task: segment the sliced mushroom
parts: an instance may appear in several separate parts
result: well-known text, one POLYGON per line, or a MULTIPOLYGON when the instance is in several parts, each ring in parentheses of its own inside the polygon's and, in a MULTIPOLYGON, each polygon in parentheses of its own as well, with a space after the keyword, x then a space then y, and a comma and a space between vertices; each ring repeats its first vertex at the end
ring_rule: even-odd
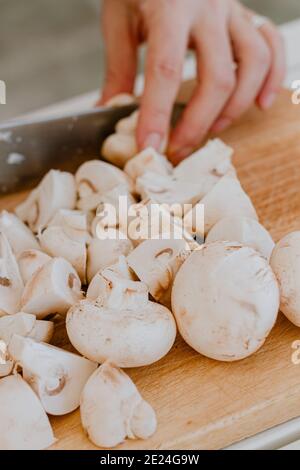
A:
POLYGON ((53 337, 54 331, 54 323, 51 321, 40 320, 36 320, 35 324, 32 331, 31 332, 28 336, 38 342, 49 343, 50 343, 53 337))
POLYGON ((134 135, 136 131, 138 122, 139 115, 139 111, 134 111, 130 116, 120 120, 117 124, 116 127, 116 133, 121 134, 130 135, 134 135))
POLYGON ((131 241, 126 238, 124 234, 122 235, 120 231, 114 229, 110 229, 108 238, 93 238, 88 248, 87 278, 89 283, 97 273, 116 263, 121 255, 127 256, 132 251, 133 247, 131 241))
POLYGON ((39 249, 39 245, 37 240, 29 228, 14 214, 10 213, 4 210, 0 215, 0 231, 5 234, 16 257, 25 250, 32 249, 39 249))
POLYGON ((18 335, 14 335, 9 344, 9 354, 22 370, 24 379, 32 388, 39 398, 46 412, 52 415, 64 415, 73 411, 79 406, 81 393, 86 382, 90 376, 97 368, 97 364, 77 355, 44 343, 39 343, 29 338, 25 338, 18 335))
MULTIPOLYGON (((241 186, 241 185, 237 178, 231 174, 227 174, 221 179, 203 199, 201 199, 200 204, 204 206, 205 226, 205 234, 207 234, 212 227, 223 218, 228 217, 245 217, 258 220, 258 217, 255 209, 250 199, 241 186)), ((185 225, 188 231, 194 234, 198 235, 198 228, 194 226, 189 226, 189 221, 196 219, 191 212, 185 215, 185 225)), ((202 236, 202 219, 201 221, 200 236, 202 236)), ((191 210, 193 211, 197 211, 197 205, 191 210)))
POLYGON ((175 277, 180 267, 190 254, 189 247, 185 240, 179 239, 161 239, 157 240, 147 240, 142 243, 132 251, 127 258, 128 265, 132 269, 139 279, 147 285, 153 298, 157 301, 168 307, 170 306, 171 292, 175 277))
POLYGON ((173 167, 166 157, 160 154, 150 147, 146 149, 131 159, 125 166, 124 170, 134 182, 139 177, 141 177, 144 173, 149 171, 153 173, 165 176, 171 175, 173 171, 173 167))
POLYGON ((42 319, 51 314, 57 313, 62 315, 66 314, 69 308, 83 298, 81 290, 81 284, 79 276, 69 262, 61 258, 55 258, 50 261, 41 268, 29 281, 26 285, 21 301, 21 309, 26 312, 34 314, 38 319, 42 319))
POLYGON ((118 186, 123 185, 130 189, 132 184, 126 174, 111 164, 97 160, 92 160, 83 164, 78 170, 75 176, 76 181, 79 194, 78 208, 86 211, 89 210, 95 210, 101 201, 101 197, 118 186))
POLYGON ((87 254, 87 249, 85 241, 77 239, 77 240, 70 238, 63 227, 59 226, 48 226, 39 236, 40 243, 43 250, 52 257, 60 258, 59 257, 66 259, 74 268, 78 274, 83 284, 87 283, 86 282, 87 254))
POLYGON ((110 282, 110 293, 97 301, 93 302, 86 300, 72 307, 68 312, 66 324, 69 338, 74 347, 87 358, 102 364, 105 360, 110 360, 119 367, 138 367, 151 364, 159 360, 167 354, 175 341, 176 333, 176 327, 174 319, 170 311, 166 308, 158 304, 148 301, 148 290, 145 284, 124 279, 110 271, 107 270, 101 274, 110 282))
POLYGON ((109 136, 104 142, 101 151, 101 155, 109 162, 115 165, 120 168, 124 167, 126 163, 138 153, 138 149, 135 135, 127 134, 122 134, 116 133, 109 136))
POLYGON ((275 245, 268 231, 256 220, 245 217, 228 217, 220 220, 209 232, 206 239, 206 243, 209 243, 219 241, 237 241, 246 246, 250 246, 259 252, 269 261, 270 257, 275 245))
POLYGON ((16 208, 15 212, 20 219, 28 224, 32 231, 36 233, 45 228, 49 223, 59 209, 74 209, 76 202, 76 187, 74 177, 72 174, 55 170, 51 170, 43 179, 39 185, 29 196, 25 201, 16 208))
POLYGON ((97 446, 107 448, 115 447, 125 441, 126 438, 133 439, 147 439, 155 433, 157 426, 157 422, 155 413, 151 406, 143 399, 138 390, 130 378, 121 370, 109 363, 105 363, 95 371, 86 384, 82 393, 80 409, 82 425, 90 440, 97 446))
POLYGON ((136 103, 136 99, 133 95, 126 93, 121 93, 116 95, 107 101, 105 104, 106 107, 117 107, 129 105, 134 104, 136 103))
POLYGON ((275 323, 277 317, 279 305, 279 288, 275 277, 266 259, 250 247, 246 247, 234 242, 217 242, 201 246, 199 250, 193 252, 178 272, 174 284, 172 294, 172 310, 176 318, 179 330, 185 341, 198 352, 210 358, 222 361, 236 361, 249 356, 258 350, 264 343, 275 323))
POLYGON ((37 396, 19 374, 0 379, 0 450, 42 450, 47 448, 54 444, 55 440, 48 418, 37 396))
POLYGON ((83 243, 89 243, 91 239, 91 236, 89 232, 89 228, 91 220, 90 213, 77 210, 68 210, 60 209, 56 214, 49 224, 49 226, 62 227, 67 236, 73 240, 83 243))
POLYGON ((270 263, 279 283, 281 296, 281 302, 280 309, 289 320, 298 327, 300 326, 300 293, 299 289, 300 269, 300 230, 289 234, 282 238, 276 245, 271 257, 270 263))
POLYGON ((17 259, 21 276, 25 285, 38 270, 51 260, 51 257, 39 250, 30 249, 32 250, 27 250, 21 253, 17 259))
POLYGON ((24 286, 19 269, 18 264, 7 239, 5 235, 0 232, 0 317, 4 315, 10 315, 19 312, 20 308, 20 302, 24 287, 24 286))

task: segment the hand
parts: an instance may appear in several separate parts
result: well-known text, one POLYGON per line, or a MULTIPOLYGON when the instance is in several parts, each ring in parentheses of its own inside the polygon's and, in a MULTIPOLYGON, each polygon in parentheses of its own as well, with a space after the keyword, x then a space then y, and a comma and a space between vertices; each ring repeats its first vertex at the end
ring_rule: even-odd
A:
POLYGON ((272 23, 268 22, 258 30, 250 19, 255 14, 234 0, 104 0, 102 20, 104 37, 106 44, 107 71, 102 102, 121 92, 132 93, 137 69, 137 52, 139 44, 147 40, 148 49, 145 73, 145 87, 141 102, 141 109, 137 133, 138 148, 152 146, 158 149, 168 132, 171 112, 181 81, 185 55, 188 48, 195 49, 198 75, 197 87, 178 125, 171 135, 169 146, 170 159, 176 163, 187 156, 198 146, 209 131, 220 132, 226 128, 255 102, 263 109, 270 108, 280 88, 285 72, 284 46, 278 31, 272 23))

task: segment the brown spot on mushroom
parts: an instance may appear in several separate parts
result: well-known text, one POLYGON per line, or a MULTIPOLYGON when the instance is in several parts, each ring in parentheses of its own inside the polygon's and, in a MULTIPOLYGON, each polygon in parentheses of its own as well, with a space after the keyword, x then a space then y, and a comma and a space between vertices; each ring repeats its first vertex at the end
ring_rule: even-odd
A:
POLYGON ((76 274, 70 273, 68 279, 68 285, 70 289, 73 289, 74 287, 75 282, 77 279, 75 275, 76 274))
POLYGON ((92 182, 87 179, 82 179, 80 182, 80 184, 86 184, 95 194, 97 191, 97 190, 93 184, 92 183, 92 182))
POLYGON ((48 388, 46 385, 45 389, 45 392, 50 396, 55 396, 59 394, 64 388, 66 384, 66 377, 64 376, 62 377, 60 377, 59 380, 58 386, 54 389, 48 388))
POLYGON ((0 286, 6 287, 10 287, 12 284, 10 280, 11 279, 9 279, 5 277, 0 277, 0 286))
POLYGON ((174 252, 171 248, 167 248, 163 250, 162 250, 158 253, 155 255, 156 260, 157 259, 162 256, 164 255, 168 255, 169 259, 170 258, 173 256, 174 252))

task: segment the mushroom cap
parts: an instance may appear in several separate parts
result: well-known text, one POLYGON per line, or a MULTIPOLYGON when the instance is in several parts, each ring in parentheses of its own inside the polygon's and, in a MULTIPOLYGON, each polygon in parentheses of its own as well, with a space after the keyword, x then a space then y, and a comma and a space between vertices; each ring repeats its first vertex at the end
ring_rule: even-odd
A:
POLYGON ((0 448, 3 450, 42 450, 51 446, 55 441, 53 433, 47 416, 38 398, 26 382, 22 379, 20 375, 13 375, 0 380, 0 448))
POLYGON ((91 217, 89 213, 78 210, 70 210, 60 209, 55 215, 51 221, 48 226, 57 226, 61 227, 69 238, 78 242, 87 243, 90 241, 91 237, 89 233, 89 226, 91 217))
POLYGON ((34 315, 21 312, 14 315, 10 315, 6 316, 0 318, 0 340, 2 340, 8 345, 13 335, 16 334, 23 336, 28 336, 33 330, 36 322, 36 318, 34 315))
POLYGON ((270 262, 272 268, 277 278, 280 287, 281 299, 280 309, 291 322, 297 326, 300 326, 300 285, 299 281, 300 277, 300 230, 289 234, 282 238, 276 245, 272 254, 270 262))
POLYGON ((233 361, 245 358, 260 348, 274 325, 277 317, 279 305, 279 288, 274 274, 265 258, 252 249, 233 242, 217 242, 201 246, 199 250, 193 252, 178 272, 174 284, 172 294, 172 306, 179 330, 185 341, 198 352, 210 358, 222 361, 233 361))
POLYGON ((129 116, 120 120, 117 124, 116 127, 116 133, 121 134, 131 134, 131 135, 135 133, 137 127, 139 115, 139 111, 137 110, 134 112, 129 116))
POLYGON ((6 236, 0 232, 0 317, 4 315, 9 315, 17 313, 20 309, 20 304, 21 298, 24 288, 24 286, 19 269, 18 264, 6 236))
POLYGON ((69 310, 66 323, 68 335, 73 346, 83 355, 91 360, 101 363, 109 360, 120 367, 139 367, 151 364, 159 360, 167 354, 173 345, 176 335, 176 327, 174 319, 170 311, 161 305, 151 302, 147 302, 141 307, 138 302, 135 308, 109 307, 100 305, 96 302, 84 300, 69 310))
POLYGON ((166 157, 160 154, 154 149, 150 147, 144 150, 140 153, 135 156, 130 160, 126 163, 124 170, 130 177, 134 181, 136 181, 138 177, 142 176, 145 172, 150 171, 154 173, 166 176, 171 175, 173 171, 173 167, 166 157))
POLYGON ((252 247, 259 252, 269 261, 270 257, 275 245, 274 242, 269 233, 259 222, 253 219, 245 217, 240 217, 227 217, 220 220, 209 232, 206 238, 206 243, 209 243, 219 241, 238 241, 243 245, 252 247))
POLYGON ((120 134, 116 133, 109 136, 104 142, 102 146, 101 153, 104 158, 109 162, 117 166, 118 167, 123 168, 128 161, 132 158, 138 153, 138 149, 136 140, 135 135, 129 134, 120 134))
POLYGON ((38 270, 51 260, 51 257, 42 251, 32 249, 24 251, 19 255, 17 259, 21 276, 25 285, 38 270))
POLYGON ((135 439, 139 438, 146 439, 151 436, 155 432, 157 425, 156 416, 154 411, 150 405, 142 398, 136 387, 129 377, 122 371, 108 362, 99 367, 89 379, 82 393, 80 410, 82 423, 83 427, 91 441, 97 446, 108 448, 114 447, 124 442, 126 438, 135 439))
POLYGON ((39 249, 39 244, 37 240, 29 228, 14 214, 3 210, 0 214, 0 231, 5 234, 16 257, 25 250, 34 249, 39 249))

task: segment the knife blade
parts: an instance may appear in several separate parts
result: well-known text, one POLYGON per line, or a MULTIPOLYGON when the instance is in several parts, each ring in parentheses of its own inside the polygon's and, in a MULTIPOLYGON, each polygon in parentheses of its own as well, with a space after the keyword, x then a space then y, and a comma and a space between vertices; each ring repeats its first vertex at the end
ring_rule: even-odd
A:
MULTIPOLYGON (((137 109, 139 105, 130 105, 113 108, 99 108, 74 114, 70 114, 59 117, 27 119, 0 125, 0 195, 25 189, 31 187, 51 169, 58 169, 73 172, 86 160, 100 158, 101 145, 107 136, 114 132, 115 126, 119 120, 128 116, 137 109)), ((183 104, 175 104, 172 119, 174 124, 183 110, 183 104)))

